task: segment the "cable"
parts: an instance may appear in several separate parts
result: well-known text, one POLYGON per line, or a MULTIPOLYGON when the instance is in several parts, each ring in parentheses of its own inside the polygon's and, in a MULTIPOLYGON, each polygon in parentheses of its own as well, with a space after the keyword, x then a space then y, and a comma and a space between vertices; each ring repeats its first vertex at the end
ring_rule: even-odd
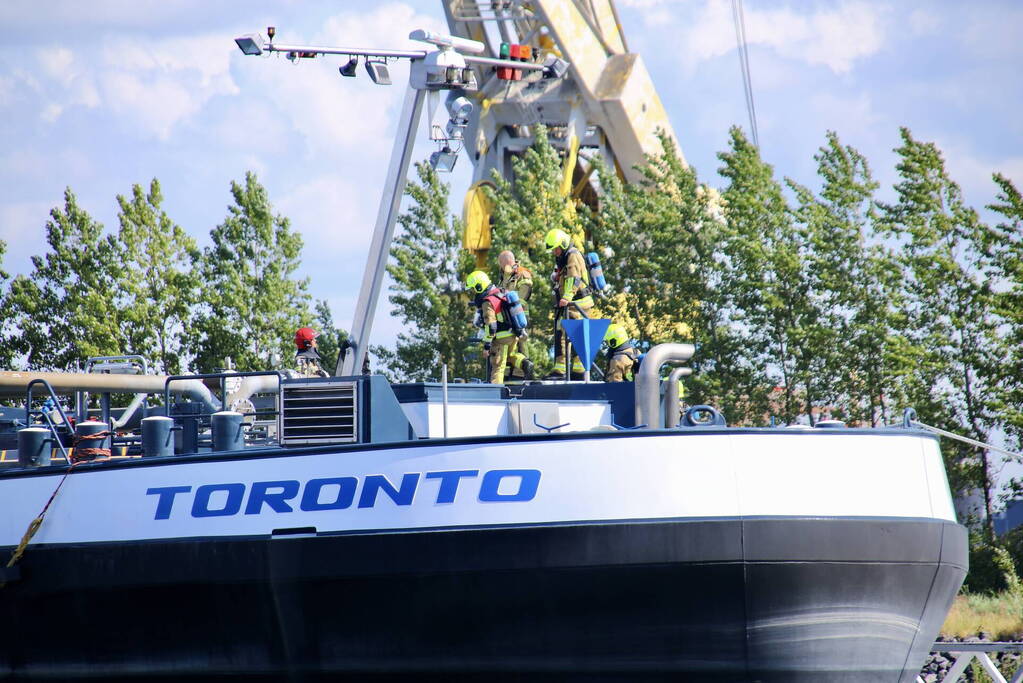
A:
POLYGON ((745 28, 744 13, 741 0, 732 0, 733 21, 735 26, 737 44, 746 104, 754 146, 760 146, 749 64, 749 53, 745 28))

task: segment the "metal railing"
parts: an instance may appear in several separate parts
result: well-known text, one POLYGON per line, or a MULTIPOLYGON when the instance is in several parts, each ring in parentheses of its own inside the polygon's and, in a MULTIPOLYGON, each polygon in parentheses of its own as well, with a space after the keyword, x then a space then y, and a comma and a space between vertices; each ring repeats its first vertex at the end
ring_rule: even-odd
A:
POLYGON ((1008 681, 998 669, 990 657, 989 653, 1005 653, 1010 652, 1023 653, 1023 643, 1019 642, 936 642, 931 652, 935 654, 948 654, 954 659, 952 665, 942 679, 933 673, 921 673, 916 679, 916 683, 954 683, 960 679, 974 660, 978 662, 988 676, 996 683, 1023 683, 1023 665, 1017 669, 1008 681))
POLYGON ((63 426, 73 435, 74 431, 60 404, 58 397, 50 384, 44 379, 38 378, 29 382, 26 388, 25 410, 26 414, 26 426, 31 426, 33 413, 38 413, 44 421, 50 431, 54 441, 58 446, 64 458, 69 461, 68 452, 64 447, 57 432, 57 427, 45 410, 32 411, 33 389, 35 385, 40 384, 45 388, 53 402, 55 407, 62 420, 63 426))

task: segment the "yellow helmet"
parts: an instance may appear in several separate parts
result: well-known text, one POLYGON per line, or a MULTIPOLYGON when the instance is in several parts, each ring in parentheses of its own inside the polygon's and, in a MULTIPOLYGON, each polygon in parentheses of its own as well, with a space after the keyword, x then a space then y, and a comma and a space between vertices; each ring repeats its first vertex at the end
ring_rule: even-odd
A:
POLYGON ((480 270, 476 270, 469 274, 466 280, 466 288, 471 290, 478 294, 487 290, 491 286, 491 281, 488 275, 484 272, 480 270))
POLYGON ((629 338, 626 329, 621 324, 613 324, 608 327, 603 340, 607 342, 611 348, 615 348, 627 342, 629 338))
POLYGON ((568 249, 571 242, 571 238, 567 233, 560 229, 555 228, 550 230, 546 233, 544 241, 546 249, 549 252, 558 247, 564 249, 568 249))

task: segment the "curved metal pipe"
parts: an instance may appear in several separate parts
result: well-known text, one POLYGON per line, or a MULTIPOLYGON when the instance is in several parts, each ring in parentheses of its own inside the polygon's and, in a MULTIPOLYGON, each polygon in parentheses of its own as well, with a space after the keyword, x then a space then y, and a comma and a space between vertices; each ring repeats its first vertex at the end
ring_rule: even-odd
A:
POLYGON ((696 351, 693 344, 665 343, 653 347, 645 355, 635 381, 635 416, 636 424, 656 427, 660 421, 660 369, 665 363, 673 361, 684 362, 689 360, 696 351))
MULTIPOLYGON (((97 373, 81 373, 0 371, 0 395, 19 395, 23 393, 27 384, 33 380, 40 379, 47 381, 55 392, 65 394, 80 391, 99 392, 154 393, 163 394, 167 375, 128 375, 97 373)), ((215 401, 209 389, 201 380, 180 380, 172 383, 171 391, 202 402, 214 413, 221 408, 215 401)))
POLYGON ((663 426, 666 428, 673 428, 678 426, 681 416, 679 386, 679 380, 684 376, 688 376, 692 374, 692 368, 686 367, 677 367, 672 370, 666 382, 663 407, 664 409, 664 422, 663 426))
POLYGON ((247 399, 254 394, 261 393, 279 393, 281 376, 279 375, 257 375, 243 377, 237 389, 229 394, 226 402, 229 409, 232 409, 236 402, 240 400, 247 399))

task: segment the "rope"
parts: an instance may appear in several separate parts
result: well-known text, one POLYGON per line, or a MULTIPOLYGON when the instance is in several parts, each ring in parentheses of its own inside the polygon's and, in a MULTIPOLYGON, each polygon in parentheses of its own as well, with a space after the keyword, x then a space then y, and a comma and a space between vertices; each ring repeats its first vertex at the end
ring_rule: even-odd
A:
POLYGON ((76 435, 73 442, 73 452, 70 458, 71 461, 76 464, 83 461, 94 461, 96 458, 109 459, 113 456, 110 448, 94 447, 79 448, 79 444, 83 442, 100 440, 101 442, 114 433, 108 430, 89 435, 76 435))
MULTIPOLYGON (((50 507, 64 483, 77 465, 87 462, 94 462, 111 459, 111 448, 77 448, 78 443, 103 439, 112 434, 109 430, 91 435, 76 436, 74 441, 75 447, 69 459, 69 464, 59 483, 38 515, 29 524, 24 535, 6 565, 7 568, 12 568, 23 556, 29 544, 41 526, 50 507)), ((6 581, 0 580, 0 590, 6 585, 6 581)))
POLYGON ((976 440, 923 423, 914 420, 909 423, 912 425, 927 430, 942 436, 984 449, 1000 453, 1011 457, 1023 463, 1023 453, 1014 452, 976 440))

